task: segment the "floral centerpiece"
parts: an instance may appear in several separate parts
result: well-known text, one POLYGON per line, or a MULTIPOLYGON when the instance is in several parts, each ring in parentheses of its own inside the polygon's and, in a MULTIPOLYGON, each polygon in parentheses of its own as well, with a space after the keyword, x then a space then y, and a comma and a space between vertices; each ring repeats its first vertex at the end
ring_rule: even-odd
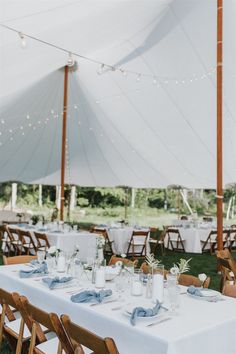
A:
POLYGON ((183 259, 181 257, 180 261, 173 265, 174 266, 170 269, 170 273, 177 276, 177 282, 181 274, 188 272, 190 269, 190 267, 189 262, 190 262, 192 258, 188 259, 189 260, 183 259))
POLYGON ((161 262, 160 260, 156 259, 155 260, 154 254, 149 254, 151 255, 147 255, 145 260, 148 266, 149 270, 149 272, 153 273, 153 270, 157 268, 158 268, 158 266, 161 262))

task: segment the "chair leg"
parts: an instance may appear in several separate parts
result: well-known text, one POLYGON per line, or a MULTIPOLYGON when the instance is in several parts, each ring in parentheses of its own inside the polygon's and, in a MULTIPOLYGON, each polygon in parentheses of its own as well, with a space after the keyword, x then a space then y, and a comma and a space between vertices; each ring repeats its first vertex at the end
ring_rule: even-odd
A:
POLYGON ((22 346, 22 341, 24 330, 24 322, 22 318, 20 324, 19 336, 17 342, 16 353, 14 354, 21 354, 22 346))
POLYGON ((3 337, 3 329, 5 320, 6 308, 6 304, 3 304, 2 307, 2 311, 0 319, 0 348, 2 343, 3 337))
POLYGON ((28 354, 33 354, 36 341, 36 324, 34 323, 33 322, 31 337, 29 350, 28 354))

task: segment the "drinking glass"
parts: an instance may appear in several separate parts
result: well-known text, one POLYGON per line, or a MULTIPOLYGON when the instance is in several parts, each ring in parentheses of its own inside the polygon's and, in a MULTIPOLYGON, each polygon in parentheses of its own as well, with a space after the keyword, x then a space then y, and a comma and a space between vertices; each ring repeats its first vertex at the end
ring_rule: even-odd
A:
POLYGON ((44 262, 46 252, 42 250, 38 250, 37 253, 37 259, 40 264, 42 264, 43 260, 44 262))
POLYGON ((54 270, 55 266, 55 264, 54 257, 52 257, 49 255, 46 256, 46 262, 49 275, 50 274, 52 274, 54 270))
POLYGON ((169 299, 170 305, 170 309, 173 315, 174 314, 176 313, 176 310, 179 304, 179 288, 177 285, 177 279, 176 275, 168 274, 167 277, 167 287, 169 299))
POLYGON ((142 274, 143 274, 141 270, 137 269, 139 270, 135 270, 134 273, 132 280, 131 291, 131 295, 136 296, 141 296, 143 293, 143 289, 142 274))
POLYGON ((78 230, 78 225, 73 225, 73 231, 77 232, 78 230))
POLYGON ((123 298, 122 293, 124 292, 125 288, 125 270, 121 270, 121 271, 118 276, 115 277, 115 287, 118 294, 118 301, 123 301, 123 298))

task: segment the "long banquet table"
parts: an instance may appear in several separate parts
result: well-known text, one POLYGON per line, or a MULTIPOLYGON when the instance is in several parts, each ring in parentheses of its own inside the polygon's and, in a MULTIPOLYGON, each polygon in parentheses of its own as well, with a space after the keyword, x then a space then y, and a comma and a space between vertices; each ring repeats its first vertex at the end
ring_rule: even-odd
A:
MULTIPOLYGON (((236 342, 236 299, 224 297, 224 301, 214 302, 208 302, 191 298, 186 294, 180 295, 180 307, 177 314, 171 320, 160 323, 152 327, 147 327, 146 324, 152 322, 152 320, 139 320, 135 327, 131 326, 129 322, 129 318, 124 314, 123 309, 111 310, 123 304, 117 302, 111 303, 106 303, 91 307, 90 304, 77 304, 70 301, 70 294, 67 292, 72 290, 72 288, 68 288, 53 290, 49 290, 44 286, 39 278, 21 279, 18 275, 18 271, 22 265, 0 266, 0 283, 3 288, 9 291, 16 291, 27 296, 32 303, 47 311, 54 312, 59 314, 66 313, 76 322, 101 336, 108 336, 113 337, 116 342, 120 354, 200 354, 220 354, 224 353, 231 354, 235 354, 236 342)), ((132 297, 128 291, 125 295, 126 303, 132 303, 142 298, 132 297)), ((114 290, 114 286, 113 282, 108 282, 107 287, 114 290)), ((82 285, 86 287, 90 285, 84 281, 82 285)), ((167 299, 166 293, 164 298, 167 299)))
POLYGON ((69 232, 57 231, 50 231, 46 229, 45 230, 41 229, 37 229, 37 228, 33 226, 23 225, 10 225, 14 228, 17 228, 31 232, 34 239, 34 231, 46 233, 48 237, 49 242, 51 246, 55 246, 59 249, 63 250, 65 252, 73 252, 76 245, 80 246, 79 247, 80 257, 81 261, 87 261, 87 258, 95 257, 96 253, 96 235, 85 231, 79 231, 77 232, 73 231, 69 232))

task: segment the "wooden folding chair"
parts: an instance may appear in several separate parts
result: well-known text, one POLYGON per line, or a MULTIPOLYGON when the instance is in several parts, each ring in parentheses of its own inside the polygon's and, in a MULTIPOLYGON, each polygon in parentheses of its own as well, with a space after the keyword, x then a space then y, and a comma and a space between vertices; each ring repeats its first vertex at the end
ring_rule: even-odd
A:
POLYGON ((35 244, 32 236, 30 232, 31 231, 23 230, 19 229, 18 231, 19 235, 22 245, 22 251, 28 255, 33 253, 34 254, 37 252, 35 244))
POLYGON ((33 260, 37 260, 37 256, 21 255, 19 256, 9 257, 3 256, 3 263, 4 265, 21 264, 28 263, 32 261, 33 260))
POLYGON ((22 253, 22 243, 21 238, 19 232, 19 230, 15 228, 9 227, 11 226, 6 226, 7 237, 6 241, 8 244, 11 250, 13 250, 15 255, 21 255, 22 253))
POLYGON ((139 258, 145 258, 147 253, 147 246, 148 242, 149 230, 147 231, 133 231, 133 232, 130 239, 127 250, 126 255, 132 257, 132 259, 139 258))
POLYGON ((189 218, 185 215, 182 215, 180 218, 180 220, 184 220, 187 221, 188 219, 189 218))
POLYGON ((226 283, 223 288, 222 293, 223 295, 236 298, 236 285, 226 284, 228 283, 226 283))
MULTIPOLYGON (((78 345, 82 346, 91 350, 93 354, 119 354, 118 350, 114 341, 112 338, 104 338, 100 337, 86 329, 74 323, 70 320, 69 316, 65 315, 61 315, 61 320, 66 334, 70 340, 72 346, 68 347, 66 352, 69 354, 74 354, 75 350, 78 345)), ((56 323, 52 315, 51 320, 54 325, 55 330, 56 323)), ((57 333, 57 334, 59 338, 59 333, 57 333)))
POLYGON ((180 252, 185 252, 185 248, 184 245, 185 239, 182 238, 178 229, 169 227, 166 229, 167 245, 168 250, 169 248, 173 251, 180 252))
MULTIPOLYGON (((206 240, 201 240, 202 245, 202 253, 206 252, 210 252, 210 253, 212 256, 215 252, 217 244, 217 231, 215 230, 211 230, 206 240)), ((229 231, 227 230, 223 230, 223 236, 222 234, 223 242, 223 247, 227 247, 229 238, 229 231)))
POLYGON ((158 248, 160 248, 162 257, 164 254, 165 256, 165 245, 166 229, 163 229, 159 238, 149 238, 149 244, 154 246, 152 252, 154 255, 158 253, 158 248))
POLYGON ((41 250, 46 252, 50 247, 50 245, 47 235, 43 233, 41 233, 34 231, 34 234, 36 242, 35 247, 36 245, 36 251, 41 250))
POLYGON ((108 266, 114 265, 119 261, 123 262, 124 265, 134 265, 132 266, 136 267, 138 262, 136 259, 134 262, 129 259, 125 258, 118 257, 114 255, 110 258, 108 265, 110 265, 108 266))
MULTIPOLYGON (((57 348, 57 354, 62 353, 62 348, 61 343, 56 335, 53 325, 50 318, 50 314, 29 303, 28 299, 23 296, 15 298, 15 292, 12 295, 15 301, 23 319, 31 335, 29 350, 28 354, 53 354, 56 352, 55 348, 57 348)), ((54 316, 58 316, 55 313, 54 316)))
POLYGON ((112 246, 113 241, 110 240, 109 237, 108 233, 106 229, 102 229, 94 227, 89 231, 92 233, 94 233, 98 235, 102 235, 105 239, 104 254, 106 256, 112 256, 114 254, 112 246))
POLYGON ((5 254, 10 255, 10 254, 12 250, 12 246, 10 240, 10 236, 9 238, 8 231, 6 225, 1 225, 0 228, 0 242, 2 246, 2 253, 5 254))
POLYGON ((231 227, 229 231, 227 232, 229 232, 228 243, 228 247, 230 250, 230 251, 234 249, 236 249, 236 228, 232 227, 231 227))
POLYGON ((221 275, 220 287, 220 291, 222 291, 225 285, 226 284, 228 283, 233 284, 231 283, 235 284, 236 278, 236 267, 235 265, 230 258, 226 259, 227 258, 222 258, 218 256, 217 255, 217 260, 218 268, 220 269, 221 275))
POLYGON ((15 354, 20 354, 23 346, 27 342, 28 342, 31 336, 30 333, 24 325, 24 318, 16 318, 15 314, 19 309, 17 304, 15 300, 19 298, 19 294, 15 293, 15 297, 14 295, 2 289, 0 289, 0 302, 2 309, 0 324, 0 345, 4 335, 7 339, 10 345, 15 352, 15 354))
MULTIPOLYGON (((202 282, 196 277, 192 275, 184 274, 180 274, 178 281, 179 285, 187 286, 191 286, 192 285, 196 287, 198 287, 202 286, 202 282)), ((210 277, 206 277, 208 278, 204 281, 203 286, 204 288, 208 288, 210 283, 210 277)))

